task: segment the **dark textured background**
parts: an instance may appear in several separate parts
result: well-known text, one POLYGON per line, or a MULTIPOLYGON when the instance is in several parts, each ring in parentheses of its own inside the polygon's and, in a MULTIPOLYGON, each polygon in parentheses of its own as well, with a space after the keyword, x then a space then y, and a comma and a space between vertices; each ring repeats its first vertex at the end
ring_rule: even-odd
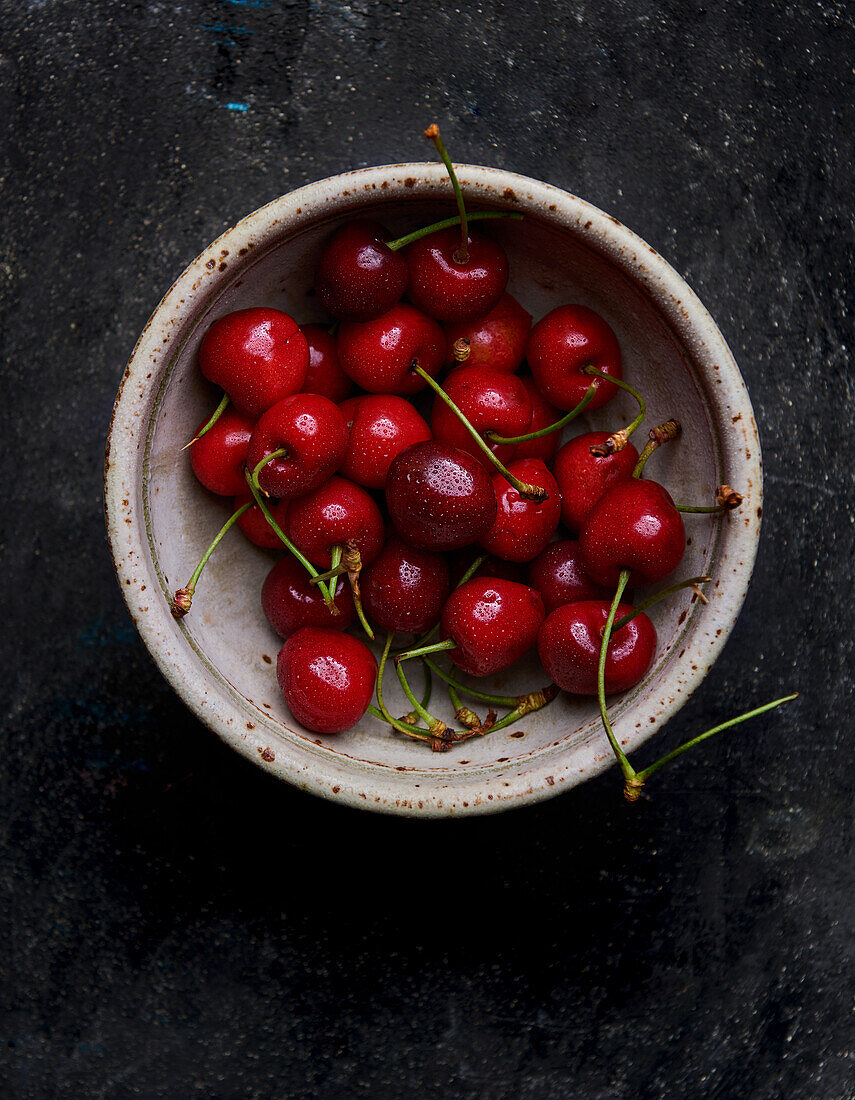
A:
POLYGON ((580 2, 444 7, 427 1, 225 0, 143 3, 2 3, 3 228, 0 249, 3 322, 2 694, 6 719, 2 755, 0 1093, 4 1097, 591 1097, 855 1097, 852 662, 853 481, 845 438, 852 429, 852 8, 849 4, 580 2), (132 630, 111 571, 101 512, 102 445, 123 365, 156 300, 190 259, 237 218, 285 190, 346 168, 429 156, 419 131, 436 118, 456 159, 517 169, 581 194, 639 232, 690 281, 729 339, 755 402, 767 466, 765 530, 754 582, 741 619, 716 669, 659 743, 672 746, 689 730, 795 688, 804 694, 790 707, 712 742, 651 783, 649 800, 624 807, 614 771, 551 803, 496 818, 434 824, 379 818, 319 802, 272 781, 221 745, 172 696, 132 630))

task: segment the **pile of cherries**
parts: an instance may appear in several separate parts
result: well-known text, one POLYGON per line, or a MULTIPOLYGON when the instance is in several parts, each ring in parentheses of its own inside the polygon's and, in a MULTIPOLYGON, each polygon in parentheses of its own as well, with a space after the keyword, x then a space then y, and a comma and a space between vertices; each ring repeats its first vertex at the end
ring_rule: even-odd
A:
POLYGON ((709 578, 689 578, 633 606, 627 590, 664 581, 679 566, 687 543, 680 510, 720 513, 739 504, 739 495, 722 485, 715 505, 680 509, 663 486, 640 475, 652 452, 681 433, 675 419, 653 429, 640 455, 629 439, 646 415, 642 396, 622 378, 620 345, 608 323, 590 308, 568 303, 537 321, 507 292, 508 258, 494 238, 471 229, 471 222, 520 215, 489 211, 467 215, 459 186, 436 126, 426 131, 446 164, 458 204, 458 215, 395 240, 375 221, 355 220, 337 230, 322 250, 314 290, 333 323, 300 325, 280 309, 240 309, 213 322, 202 340, 197 361, 204 376, 224 391, 222 402, 192 440, 191 467, 208 491, 233 499, 232 514, 171 606, 176 617, 186 615, 206 560, 234 523, 257 546, 288 551, 272 568, 260 592, 263 611, 284 642, 277 661, 277 680, 292 715, 309 730, 329 734, 352 728, 368 711, 395 730, 444 752, 458 742, 510 725, 564 691, 598 697, 604 724, 632 799, 665 758, 643 772, 633 770, 611 730, 604 699, 641 681, 656 655, 656 631, 644 608, 665 594, 709 578), (509 667, 535 646, 550 683, 537 691, 506 697, 483 692, 459 677, 487 677, 509 667), (614 432, 585 432, 558 446, 562 428, 584 411, 604 407, 623 388, 639 402, 636 420, 614 432), (383 678, 389 657, 413 710, 402 718, 392 717, 383 700, 383 678), (428 710, 434 676, 445 682, 460 730, 452 729, 428 710), (421 661, 426 687, 419 699, 405 674, 410 659, 421 661), (370 640, 385 631, 380 663, 354 626, 370 640), (490 708, 482 718, 462 702, 461 693, 490 708), (396 634, 410 636, 410 646, 393 650, 396 634))

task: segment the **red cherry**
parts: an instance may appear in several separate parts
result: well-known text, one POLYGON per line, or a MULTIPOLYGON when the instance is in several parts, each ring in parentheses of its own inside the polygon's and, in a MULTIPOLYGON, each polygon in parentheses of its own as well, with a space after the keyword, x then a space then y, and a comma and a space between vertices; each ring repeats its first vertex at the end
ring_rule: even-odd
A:
POLYGON ((286 702, 294 718, 309 730, 321 733, 337 733, 351 728, 362 718, 374 693, 377 664, 373 655, 365 644, 352 636, 330 628, 303 627, 288 638, 279 653, 277 664, 277 679, 286 702))
POLYGON ((610 589, 595 582, 589 577, 584 568, 578 541, 571 539, 563 539, 549 544, 528 566, 527 583, 541 593, 547 614, 563 605, 587 600, 608 599, 612 594, 610 589))
MULTIPOLYGON (((265 549, 284 549, 283 544, 267 521, 257 503, 250 508, 238 518, 237 524, 245 536, 254 544, 265 549)), ((271 500, 267 502, 268 508, 279 527, 284 531, 287 520, 288 501, 275 501, 271 500)), ((254 500, 249 492, 236 496, 233 503, 233 510, 237 511, 244 505, 254 500)))
POLYGON ((363 323, 344 323, 340 328, 337 341, 339 360, 343 370, 357 385, 371 393, 410 395, 421 391, 427 383, 412 369, 417 365, 430 375, 435 377, 444 362, 446 346, 445 336, 437 322, 406 303, 399 303, 377 319, 363 323))
POLYGON ((578 533, 591 510, 604 493, 613 485, 630 478, 640 455, 631 442, 624 449, 604 457, 595 457, 590 452, 590 446, 603 443, 610 437, 608 432, 589 432, 578 436, 563 445, 554 459, 553 471, 561 494, 562 520, 572 533, 578 533))
POLYGON ((463 263, 454 258, 461 246, 461 231, 454 226, 423 237, 409 246, 406 257, 409 274, 408 296, 417 307, 432 317, 445 322, 465 321, 488 313, 498 302, 505 289, 508 278, 508 263, 506 254, 499 244, 486 237, 468 233, 467 256, 463 263))
POLYGON ((409 544, 421 549, 442 551, 457 549, 475 542, 491 527, 496 515, 496 502, 490 478, 481 464, 468 453, 434 440, 412 446, 398 455, 391 465, 387 476, 386 495, 388 510, 399 535, 409 544))
POLYGON ((544 463, 538 459, 522 459, 509 463, 509 471, 523 482, 544 488, 549 495, 541 504, 523 499, 518 491, 500 474, 493 474, 492 482, 497 501, 497 517, 490 531, 479 541, 486 550, 499 558, 515 562, 526 562, 537 556, 548 544, 556 531, 560 518, 560 502, 557 483, 544 463))
MULTIPOLYGON (((451 372, 445 380, 443 388, 475 429, 482 435, 488 431, 494 431, 503 436, 512 437, 526 432, 532 416, 531 402, 526 388, 521 379, 512 374, 486 367, 470 366, 466 364, 451 372)), ((491 473, 494 468, 460 420, 440 397, 436 395, 432 411, 431 426, 436 439, 470 453, 491 473)), ((514 457, 514 446, 489 443, 490 448, 499 460, 505 464, 514 457)))
MULTIPOLYGON (((524 569, 520 564, 504 560, 488 554, 479 568, 472 574, 472 578, 479 577, 494 577, 514 581, 518 583, 525 583, 524 569)), ((456 587, 477 556, 470 548, 453 553, 451 560, 450 569, 453 587, 456 587)))
POLYGON ((399 253, 388 248, 386 230, 376 222, 368 220, 355 220, 341 227, 328 242, 321 256, 316 275, 315 289, 320 303, 331 315, 345 321, 369 321, 387 312, 405 294, 408 278, 407 263, 399 253))
POLYGON ((334 616, 330 612, 317 586, 310 584, 309 575, 302 564, 290 555, 286 555, 273 566, 262 587, 261 600, 263 610, 271 626, 281 637, 286 638, 305 626, 328 627, 341 632, 351 626, 355 619, 355 610, 349 587, 341 577, 329 582, 330 591, 336 585, 334 601, 340 613, 334 616))
POLYGON ((526 356, 538 388, 546 399, 560 409, 569 411, 579 404, 591 384, 596 384, 596 394, 586 409, 591 411, 604 405, 616 395, 618 389, 613 384, 595 379, 583 372, 582 368, 589 365, 615 377, 622 378, 621 353, 616 336, 605 320, 592 310, 580 305, 565 305, 552 310, 533 327, 528 344, 526 356))
MULTIPOLYGON (((537 644, 541 662, 548 675, 561 689, 575 694, 596 696, 602 633, 610 611, 610 600, 591 600, 562 605, 549 614, 538 633, 537 644)), ((642 679, 653 661, 657 643, 656 630, 647 615, 639 613, 624 627, 612 634, 607 653, 605 667, 605 693, 612 694, 627 690, 642 679)), ((622 603, 617 608, 616 619, 632 611, 631 605, 622 603)))
POLYGON ((244 473, 250 439, 254 426, 254 421, 228 406, 213 426, 202 436, 196 439, 190 451, 191 466, 198 480, 211 491, 220 495, 231 496, 243 492, 246 488, 244 473))
POLYGON ((469 366, 485 366, 510 373, 516 372, 523 360, 532 321, 531 315, 509 293, 504 293, 494 307, 486 314, 471 320, 443 325, 449 350, 446 360, 446 365, 455 366, 457 361, 451 351, 455 342, 462 339, 468 342, 468 356, 464 361, 469 366))
POLYGON ((308 344, 294 319, 282 311, 265 307, 256 307, 233 312, 215 321, 208 330, 199 348, 198 361, 203 375, 226 392, 237 411, 255 419, 276 403, 300 390, 304 382, 309 362, 308 344))
POLYGON ((342 403, 340 408, 348 424, 349 432, 348 449, 340 471, 343 475, 360 484, 373 489, 382 489, 385 485, 389 467, 396 456, 413 444, 431 439, 431 432, 427 423, 411 404, 403 398, 393 395, 376 394, 354 397, 342 403))
POLYGON ((333 476, 321 486, 291 502, 288 512, 286 534, 302 553, 319 569, 326 570, 331 568, 330 552, 333 547, 351 543, 359 550, 362 564, 369 564, 382 549, 385 535, 385 526, 380 510, 365 489, 339 476, 333 476))
POLYGON ((632 569, 629 582, 633 586, 654 583, 663 579, 678 567, 685 549, 685 532, 682 520, 667 490, 654 481, 631 478, 609 488, 588 515, 580 535, 580 549, 585 569, 596 582, 612 587, 617 586, 622 569, 632 569))
MULTIPOLYGON (((532 408, 532 416, 529 424, 522 434, 538 431, 556 422, 562 414, 544 399, 530 375, 524 375, 520 378, 528 392, 532 408)), ((547 463, 551 461, 559 445, 561 431, 557 430, 539 438, 516 444, 513 449, 514 459, 531 458, 540 459, 547 463)))
POLYGON ((411 547, 394 534, 386 543, 380 554, 362 573, 361 586, 363 603, 371 618, 385 630, 416 634, 421 634, 436 624, 450 591, 449 569, 445 558, 439 554, 411 547))
POLYGON ((288 453, 269 461, 259 472, 258 482, 266 492, 283 499, 290 499, 308 492, 322 484, 340 467, 347 449, 347 426, 339 408, 325 397, 311 394, 297 394, 282 401, 262 415, 252 433, 246 463, 251 471, 271 452, 284 448, 288 453))
POLYGON ((338 358, 335 338, 320 325, 303 325, 302 330, 307 341, 309 352, 309 365, 302 389, 304 392, 319 394, 338 404, 350 396, 355 388, 352 381, 341 368, 338 358))
POLYGON ((463 671, 474 676, 486 676, 503 670, 520 658, 534 645, 538 631, 545 618, 543 603, 538 592, 525 585, 496 578, 474 578, 452 592, 442 612, 441 623, 441 636, 455 642, 456 647, 448 651, 452 662, 463 671))

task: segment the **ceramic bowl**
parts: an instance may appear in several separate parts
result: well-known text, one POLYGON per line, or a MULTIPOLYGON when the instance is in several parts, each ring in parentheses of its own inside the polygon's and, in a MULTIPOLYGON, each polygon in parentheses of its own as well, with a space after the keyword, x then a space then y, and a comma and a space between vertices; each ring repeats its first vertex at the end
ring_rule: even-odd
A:
MULTIPOLYGON (((395 235, 456 212, 443 166, 415 163, 361 170, 322 180, 277 199, 229 229, 188 266, 157 307, 133 351, 116 400, 106 459, 106 519, 118 578, 136 627, 165 676, 196 716, 247 759, 297 787, 350 805, 412 816, 436 817, 497 811, 551 797, 589 778, 614 763, 593 700, 562 697, 515 727, 438 754, 397 735, 370 715, 348 733, 326 737, 305 731, 290 715, 278 690, 274 668, 280 643, 262 615, 258 592, 273 558, 232 532, 212 559, 198 587, 191 612, 180 624, 171 617, 167 594, 186 582, 203 550, 228 514, 228 504, 211 496, 194 480, 184 445, 219 398, 197 371, 196 350, 210 322, 229 311, 258 304, 281 307, 303 322, 322 317, 311 292, 319 252, 334 228, 357 215, 379 218, 395 235)), ((712 666, 737 618, 748 584, 759 537, 762 486, 760 452, 754 416, 742 378, 721 333, 699 300, 661 256, 614 218, 564 191, 529 178, 485 167, 461 166, 457 171, 471 207, 522 211, 524 221, 492 221, 485 230, 505 245, 512 267, 509 288, 536 318, 560 303, 581 302, 602 314, 616 331, 623 351, 625 376, 642 390, 648 400, 648 427, 676 414, 684 426, 683 438, 654 455, 647 474, 663 482, 678 502, 709 502, 721 481, 736 486, 746 497, 740 510, 725 517, 687 516, 688 550, 677 577, 710 573, 707 607, 686 592, 657 606, 652 614, 660 639, 654 666, 641 685, 612 701, 613 726, 629 754, 636 750, 678 711, 712 666)), ((532 690, 547 679, 532 658, 492 681, 500 693, 532 690)), ((623 394, 582 426, 613 429, 635 415, 633 399, 623 394)), ((392 675, 386 680, 393 714, 409 711, 392 675)))

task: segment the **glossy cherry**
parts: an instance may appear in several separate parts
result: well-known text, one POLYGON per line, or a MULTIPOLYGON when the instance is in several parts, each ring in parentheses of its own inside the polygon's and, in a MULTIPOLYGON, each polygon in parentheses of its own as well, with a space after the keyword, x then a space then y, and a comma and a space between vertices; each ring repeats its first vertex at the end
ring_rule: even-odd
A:
POLYGON ((441 620, 441 636, 456 643, 448 652, 453 663, 463 671, 475 676, 486 676, 503 670, 520 658, 535 644, 538 631, 545 618, 545 610, 539 593, 525 585, 497 578, 473 578, 452 592, 443 610, 441 620))
POLYGON ((518 491, 500 474, 493 474, 492 482, 497 502, 497 517, 488 533, 481 538, 480 543, 488 552, 499 558, 515 562, 530 562, 547 546, 557 529, 560 518, 560 500, 556 481, 541 459, 521 459, 509 463, 509 472, 525 483, 542 487, 548 494, 547 498, 539 503, 523 499, 518 491))
POLYGON ((631 570, 629 585, 636 586, 658 582, 674 571, 681 561, 685 548, 685 532, 682 519, 666 489, 656 482, 637 478, 630 478, 614 485, 603 495, 589 514, 582 528, 579 541, 584 568, 596 582, 615 588, 623 568, 631 570))
MULTIPOLYGON (((596 696, 598 689, 598 670, 603 630, 610 611, 610 600, 589 600, 560 606, 549 614, 539 631, 537 641, 539 657, 546 672, 559 687, 574 694, 596 696)), ((647 615, 642 612, 611 635, 605 665, 605 693, 612 694, 625 691, 640 681, 649 669, 655 655, 657 640, 655 628, 647 615)), ((632 611, 631 605, 620 603, 616 613, 618 618, 632 611)))
POLYGON ((384 489, 389 468, 395 457, 408 447, 432 438, 428 424, 411 403, 396 395, 374 394, 351 398, 339 405, 349 428, 348 448, 341 469, 342 474, 361 485, 374 489, 384 489))
POLYGON ((327 570, 331 567, 330 552, 334 547, 349 544, 359 550, 362 565, 369 564, 379 553, 384 543, 385 531, 384 520, 374 500, 364 488, 340 476, 333 476, 316 489, 291 501, 288 511, 286 534, 299 549, 318 569, 327 570))
POLYGON ((533 327, 528 343, 526 356, 535 381, 544 398, 558 408, 569 411, 579 404, 592 384, 596 384, 596 394, 587 407, 590 412, 604 405, 616 395, 618 388, 606 381, 595 379, 583 372, 584 367, 590 365, 609 375, 622 378, 622 364, 620 348, 613 330, 599 314, 582 305, 565 305, 552 310, 533 327))
POLYGON ((305 626, 327 627, 340 631, 348 629, 355 621, 355 611, 350 589, 343 578, 337 578, 330 582, 330 591, 334 591, 334 602, 340 614, 332 615, 316 585, 309 584, 310 576, 301 563, 288 554, 275 564, 268 574, 262 587, 261 600, 263 610, 271 626, 281 637, 286 638, 305 626))
POLYGON ((352 381, 341 368, 338 358, 335 338, 321 325, 303 325, 302 330, 307 341, 309 352, 309 364, 302 388, 303 392, 319 394, 338 404, 350 396, 355 388, 352 381))
POLYGON ((608 587, 598 584, 589 577, 584 567, 578 541, 574 539, 562 539, 551 543, 528 565, 526 582, 541 593, 547 614, 566 604, 589 600, 606 599, 611 597, 612 592, 608 587))
MULTIPOLYGON (((532 408, 532 415, 528 426, 522 434, 539 431, 555 423, 561 416, 560 411, 546 401, 529 375, 519 376, 528 393, 532 408)), ((515 459, 530 458, 540 459, 547 463, 551 461, 558 448, 560 440, 560 431, 553 431, 541 437, 516 444, 513 448, 513 455, 515 459)))
POLYGON ((262 415, 252 432, 246 465, 253 471, 267 455, 283 448, 287 453, 269 461, 259 472, 258 483, 269 494, 284 499, 290 499, 308 492, 322 484, 340 467, 347 449, 347 428, 345 420, 337 405, 321 395, 297 394, 282 401, 262 415))
MULTIPOLYGON (((522 380, 513 374, 488 367, 471 366, 467 363, 452 371, 445 380, 443 387, 447 395, 458 407, 476 431, 483 436, 488 430, 512 437, 526 431, 531 421, 532 409, 528 392, 522 380)), ((431 426, 435 439, 452 445, 471 454, 491 473, 494 468, 488 458, 479 448, 461 421, 442 399, 437 395, 432 409, 431 426)), ((501 462, 506 463, 514 457, 514 446, 489 443, 490 449, 501 462)))
MULTIPOLYGON (((284 549, 283 544, 257 505, 253 505, 237 519, 237 525, 248 540, 260 547, 267 549, 284 549)), ((278 526, 284 530, 287 520, 288 500, 269 500, 268 507, 278 526)), ((247 492, 236 496, 233 503, 233 510, 237 511, 253 500, 252 495, 247 492)))
POLYGON ((211 491, 220 495, 231 496, 241 493, 245 490, 244 468, 246 463, 250 439, 254 426, 254 421, 228 406, 213 426, 202 436, 196 439, 190 451, 191 466, 198 480, 211 491))
POLYGON ((289 637, 280 651, 277 662, 277 679, 286 702, 294 718, 310 731, 328 734, 341 732, 351 728, 362 718, 374 693, 377 663, 369 648, 359 639, 335 629, 309 626, 301 628, 289 637))
POLYGON ((409 544, 421 549, 444 551, 457 549, 475 542, 492 526, 496 515, 496 501, 490 478, 483 466, 469 454, 449 445, 434 440, 412 446, 398 455, 389 468, 386 487, 386 497, 389 513, 398 533, 409 544))
POLYGON ((254 307, 233 312, 215 321, 208 330, 199 348, 198 361, 203 375, 225 391, 238 412, 255 419, 276 403, 300 390, 304 382, 309 363, 309 351, 306 339, 295 320, 283 311, 266 307, 254 307))
POLYGON ((452 226, 422 238, 408 247, 406 257, 409 274, 408 296, 415 306, 430 316, 444 322, 460 322, 483 316, 496 305, 504 292, 508 278, 508 260, 503 248, 491 239, 480 234, 468 233, 467 238, 467 259, 456 259, 461 243, 460 231, 452 226))
POLYGON ((385 544, 380 554, 362 573, 361 586, 363 603, 371 619, 387 631, 420 634, 434 626, 438 621, 451 588, 448 563, 444 555, 411 547, 399 537, 393 535, 385 544))
POLYGON ((378 317, 392 308, 405 292, 408 279, 408 266, 403 256, 387 247, 389 236, 385 229, 375 221, 361 219, 349 222, 337 230, 324 249, 316 273, 315 288, 319 302, 332 316, 345 321, 367 321, 378 317))
POLYGON ((443 326, 448 343, 447 365, 454 366, 457 362, 452 350, 456 341, 461 340, 465 341, 468 354, 464 361, 470 366, 483 366, 511 373, 515 372, 523 361, 532 321, 531 315, 509 293, 503 293, 496 305, 484 315, 464 322, 447 323, 443 326))
POLYGON ((609 437, 608 432, 588 432, 571 439, 562 446, 555 457, 553 470, 561 495, 562 520, 571 532, 578 533, 590 511, 608 488, 617 483, 629 479, 639 458, 638 450, 629 442, 624 449, 604 457, 596 457, 590 453, 591 446, 604 443, 609 437))
POLYGON ((399 303, 377 319, 363 323, 343 323, 338 333, 337 346, 340 364, 347 375, 359 386, 370 393, 412 395, 423 389, 427 383, 412 369, 419 364, 431 377, 439 373, 445 358, 446 346, 445 335, 437 322, 407 303, 399 303))

